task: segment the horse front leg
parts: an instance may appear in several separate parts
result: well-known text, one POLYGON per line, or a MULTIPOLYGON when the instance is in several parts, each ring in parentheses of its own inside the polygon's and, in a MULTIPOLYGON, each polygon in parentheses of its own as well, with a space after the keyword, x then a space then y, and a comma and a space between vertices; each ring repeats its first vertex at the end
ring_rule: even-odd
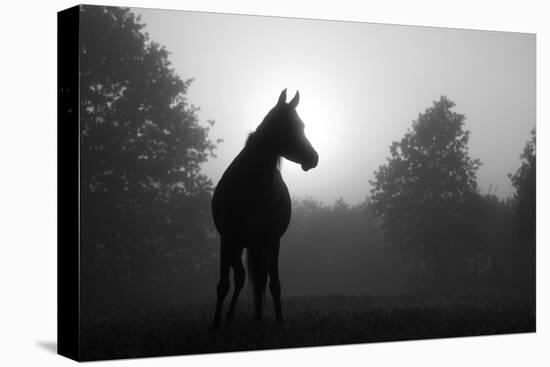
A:
POLYGON ((262 317, 263 302, 265 291, 268 271, 266 257, 266 248, 262 246, 265 243, 259 242, 260 243, 248 247, 248 252, 247 256, 248 260, 248 270, 253 288, 255 312, 255 321, 261 321, 262 317))
POLYGON ((278 261, 280 241, 278 239, 272 250, 272 256, 270 256, 269 269, 269 275, 270 281, 269 286, 271 294, 273 299, 274 305, 275 310, 276 322, 280 323, 283 322, 283 317, 281 303, 281 286, 279 276, 278 265, 278 261))

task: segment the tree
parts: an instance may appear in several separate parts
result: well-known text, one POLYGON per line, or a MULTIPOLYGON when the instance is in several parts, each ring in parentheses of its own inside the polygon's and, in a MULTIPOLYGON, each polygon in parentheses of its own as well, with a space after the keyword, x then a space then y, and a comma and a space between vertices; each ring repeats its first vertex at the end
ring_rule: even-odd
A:
POLYGON ((520 238, 529 242, 534 242, 535 238, 536 214, 536 130, 532 128, 530 140, 526 142, 523 152, 520 156, 522 163, 520 167, 514 175, 509 175, 515 190, 514 196, 517 201, 516 222, 520 238))
POLYGON ((520 156, 522 163, 520 167, 514 175, 509 175, 515 190, 514 197, 516 200, 516 206, 514 216, 515 225, 520 245, 518 252, 517 259, 519 263, 519 269, 522 276, 522 281, 528 280, 529 287, 531 287, 534 293, 535 281, 535 261, 536 239, 536 129, 531 129, 531 138, 526 143, 523 152, 520 156))
POLYGON ((201 244, 211 230, 209 204, 212 183, 199 169, 216 147, 208 138, 209 128, 199 124, 196 107, 187 102, 186 95, 192 80, 181 80, 169 63, 167 50, 151 40, 143 30, 144 25, 129 9, 114 7, 80 6, 80 108, 82 231, 84 237, 82 259, 84 276, 89 275, 88 284, 103 279, 102 287, 114 284, 121 279, 134 279, 152 275, 167 264, 167 259, 179 259, 179 267, 185 264, 190 268, 200 252, 207 250, 201 244))
POLYGON ((479 205, 479 197, 477 193, 476 172, 480 164, 479 160, 471 158, 468 152, 469 131, 464 129, 465 116, 451 111, 455 104, 446 97, 442 97, 415 120, 402 139, 393 143, 390 147, 390 158, 375 173, 375 179, 370 182, 373 187, 371 191, 371 199, 377 214, 381 219, 386 241, 393 245, 400 246, 412 252, 415 259, 421 256, 428 258, 434 273, 437 288, 443 290, 449 285, 449 278, 457 267, 464 266, 465 258, 468 248, 476 234, 476 225, 472 221, 479 205))

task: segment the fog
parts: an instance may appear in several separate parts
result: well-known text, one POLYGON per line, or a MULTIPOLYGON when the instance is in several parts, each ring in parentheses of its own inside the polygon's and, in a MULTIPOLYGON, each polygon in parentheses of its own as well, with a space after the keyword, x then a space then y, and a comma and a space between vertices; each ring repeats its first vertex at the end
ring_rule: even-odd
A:
POLYGON ((443 94, 456 103, 455 111, 466 116, 465 128, 471 131, 470 154, 483 162, 477 174, 480 191, 487 194, 490 186, 500 198, 511 197, 512 189, 508 174, 515 172, 520 163, 519 154, 535 123, 535 35, 529 34, 297 19, 144 9, 132 10, 141 17, 152 40, 166 46, 170 53, 169 59, 180 77, 195 79, 188 92, 188 100, 201 108, 200 115, 203 124, 208 119, 216 120, 209 137, 222 140, 216 152, 217 156, 203 166, 203 170, 216 183, 225 169, 244 144, 247 134, 254 129, 272 106, 283 88, 289 88, 289 96, 299 89, 302 98, 297 111, 306 125, 306 133, 320 154, 320 163, 317 169, 305 174, 292 162, 284 162, 281 170, 293 197, 310 196, 330 204, 340 197, 353 205, 362 202, 368 194, 373 173, 388 155, 390 142, 400 139, 416 117, 443 94))

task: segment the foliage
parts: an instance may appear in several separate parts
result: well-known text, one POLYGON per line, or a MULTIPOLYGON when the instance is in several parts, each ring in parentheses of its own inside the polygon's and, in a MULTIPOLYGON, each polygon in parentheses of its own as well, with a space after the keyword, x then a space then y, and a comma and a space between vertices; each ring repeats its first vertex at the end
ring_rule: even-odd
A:
POLYGON ((355 292, 383 292, 400 291, 404 289, 407 272, 402 262, 402 256, 384 247, 377 218, 372 215, 372 206, 367 202, 351 205, 340 198, 330 205, 310 198, 294 199, 292 205, 293 209, 291 223, 281 242, 280 259, 280 268, 281 280, 285 294, 318 294, 336 292, 340 293, 355 292))
POLYGON ((181 80, 169 63, 167 50, 149 39, 143 31, 144 24, 128 8, 81 6, 80 29, 80 79, 81 199, 86 205, 82 208, 84 276, 89 275, 90 284, 100 279, 104 280, 100 287, 112 286, 123 279, 143 280, 144 274, 154 276, 159 268, 168 266, 174 271, 193 267, 206 249, 196 247, 212 229, 209 216, 209 204, 212 182, 200 172, 200 167, 214 151, 215 146, 208 138, 208 128, 198 123, 197 108, 187 103, 186 94, 192 80, 181 80))
POLYGON ((516 232, 519 244, 516 249, 516 259, 518 271, 518 277, 525 288, 529 288, 532 294, 535 295, 536 261, 536 152, 536 130, 532 128, 530 140, 526 142, 523 152, 520 156, 522 164, 514 175, 509 175, 515 190, 514 196, 517 202, 514 217, 516 232))
POLYGON ((534 241, 535 237, 536 213, 536 131, 534 128, 531 132, 531 136, 530 140, 526 142, 523 152, 520 156, 522 163, 520 167, 514 175, 509 175, 515 190, 514 196, 518 203, 516 214, 516 221, 518 228, 518 232, 521 238, 530 241, 534 241))
POLYGON ((371 197, 376 213, 380 216, 386 240, 393 245, 412 248, 417 252, 430 257, 432 267, 436 270, 438 280, 445 281, 445 273, 453 266, 463 261, 468 250, 466 245, 472 243, 479 229, 476 223, 472 220, 479 209, 480 198, 477 192, 476 172, 480 164, 479 160, 470 157, 468 151, 469 131, 464 129, 464 115, 453 112, 454 103, 445 97, 441 97, 415 121, 402 139, 393 143, 390 147, 390 158, 376 172, 372 183, 371 197))

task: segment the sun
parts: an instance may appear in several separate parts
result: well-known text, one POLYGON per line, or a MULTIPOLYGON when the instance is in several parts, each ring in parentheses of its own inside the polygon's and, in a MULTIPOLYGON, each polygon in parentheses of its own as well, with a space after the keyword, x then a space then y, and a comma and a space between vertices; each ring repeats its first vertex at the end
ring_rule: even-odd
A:
POLYGON ((300 91, 301 97, 301 101, 297 109, 298 114, 304 123, 306 136, 317 151, 321 154, 330 154, 330 152, 336 139, 335 133, 332 127, 332 122, 329 114, 324 107, 324 103, 320 98, 316 98, 316 95, 312 93, 308 93, 308 88, 301 88, 305 91, 300 91))

